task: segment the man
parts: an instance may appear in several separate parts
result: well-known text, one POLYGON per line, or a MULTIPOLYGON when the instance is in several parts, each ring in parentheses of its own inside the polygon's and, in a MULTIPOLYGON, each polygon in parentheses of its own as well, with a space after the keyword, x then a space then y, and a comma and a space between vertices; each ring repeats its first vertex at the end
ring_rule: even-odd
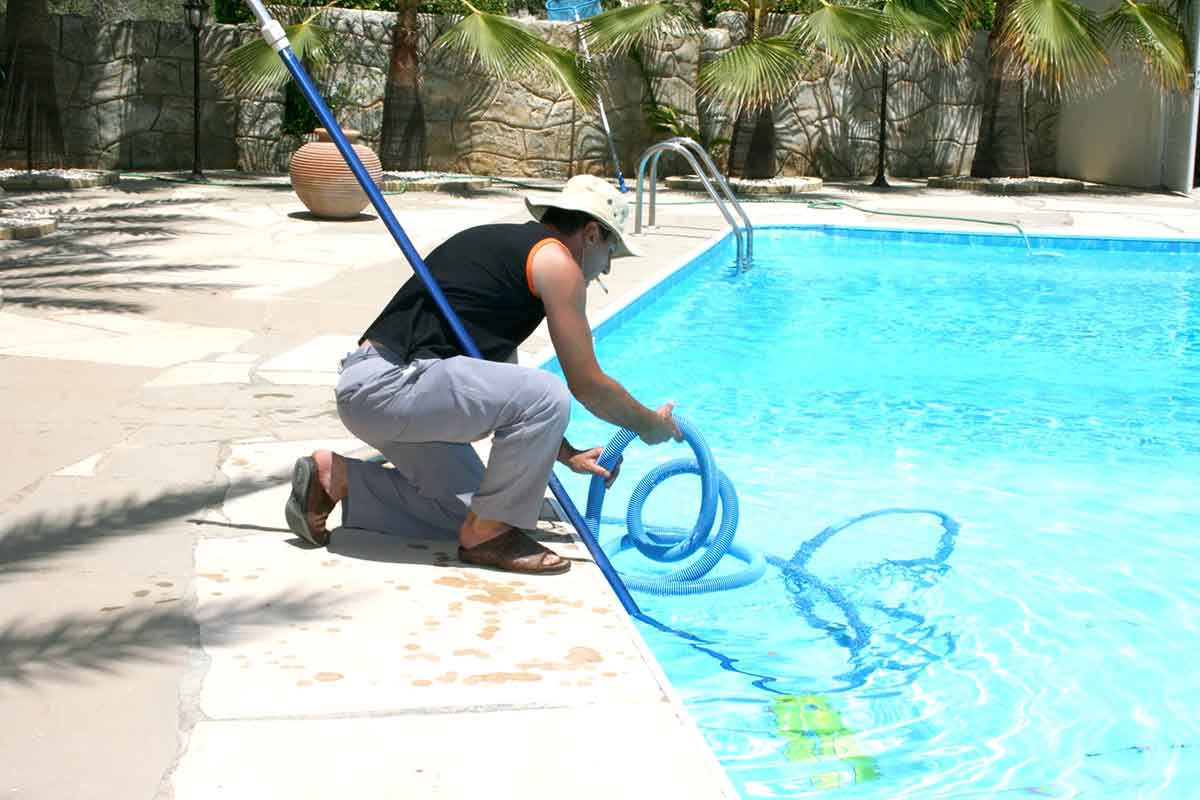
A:
POLYGON ((514 572, 552 575, 569 570, 570 562, 531 539, 523 530, 535 527, 555 459, 579 473, 616 478, 597 463, 602 448, 578 451, 564 439, 572 395, 599 419, 633 430, 649 445, 682 438, 669 402, 653 411, 636 400, 597 364, 585 308, 587 283, 610 270, 611 258, 637 254, 624 237, 628 208, 623 196, 606 182, 593 176, 576 176, 555 197, 525 202, 536 222, 479 226, 456 234, 429 254, 425 263, 485 359, 468 358, 417 275, 402 286, 344 361, 336 392, 339 415, 349 431, 381 452, 394 469, 320 450, 296 462, 286 515, 290 530, 317 547, 327 544, 326 517, 341 501, 345 526, 418 536, 458 535, 460 561, 514 572), (515 365, 516 348, 545 319, 568 386, 548 372, 515 365), (492 449, 486 469, 469 443, 493 435, 492 449))

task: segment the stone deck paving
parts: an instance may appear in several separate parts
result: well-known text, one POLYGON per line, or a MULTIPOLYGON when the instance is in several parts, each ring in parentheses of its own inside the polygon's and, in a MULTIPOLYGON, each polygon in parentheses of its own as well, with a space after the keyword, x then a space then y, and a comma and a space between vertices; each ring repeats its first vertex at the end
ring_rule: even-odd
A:
MULTIPOLYGON (((4 197, 2 202, 59 214, 60 231, 41 240, 0 243, 0 407, 9 455, 0 468, 0 668, 0 796, 16 798, 409 797, 721 797, 733 791, 588 556, 561 523, 543 522, 545 538, 578 562, 564 577, 518 578, 465 567, 455 560, 453 542, 407 541, 340 529, 327 550, 308 550, 285 530, 281 510, 291 460, 321 445, 362 453, 337 422, 331 395, 337 360, 410 270, 376 219, 326 223, 309 218, 287 188, 199 186, 126 180, 105 189, 4 197)), ((840 184, 809 196, 901 211, 1014 220, 1031 232, 1200 237, 1194 199, 1097 188, 1084 195, 995 197, 931 190, 909 183, 887 194, 840 184)), ((595 319, 722 230, 716 209, 664 191, 658 231, 642 240, 649 255, 616 263, 607 295, 594 288, 588 304, 595 319)), ((388 198, 422 253, 465 225, 525 218, 520 193, 496 188, 474 196, 396 195, 388 198)), ((756 224, 793 223, 996 230, 987 226, 873 216, 849 209, 817 210, 795 203, 748 203, 756 224)), ((543 328, 521 348, 526 361, 549 345, 543 328)))

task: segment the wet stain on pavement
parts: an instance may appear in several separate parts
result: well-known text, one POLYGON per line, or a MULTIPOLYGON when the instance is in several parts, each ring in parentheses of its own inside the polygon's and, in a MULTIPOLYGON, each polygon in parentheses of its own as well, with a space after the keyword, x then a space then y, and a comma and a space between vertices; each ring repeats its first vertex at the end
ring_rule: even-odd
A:
POLYGON ((586 669, 592 664, 603 662, 603 656, 597 651, 589 647, 577 646, 569 650, 564 660, 560 662, 544 662, 546 661, 520 663, 516 665, 523 669, 530 670, 534 669, 552 671, 586 669))
POLYGON ((481 658, 490 658, 491 656, 484 651, 473 648, 455 650, 452 655, 459 656, 473 656, 481 658))
POLYGON ((345 677, 343 674, 336 672, 319 672, 314 676, 317 681, 324 682, 332 682, 341 680, 345 677))
POLYGON ((496 672, 469 676, 463 682, 468 685, 485 684, 503 684, 511 682, 531 682, 543 680, 542 676, 531 672, 496 672))

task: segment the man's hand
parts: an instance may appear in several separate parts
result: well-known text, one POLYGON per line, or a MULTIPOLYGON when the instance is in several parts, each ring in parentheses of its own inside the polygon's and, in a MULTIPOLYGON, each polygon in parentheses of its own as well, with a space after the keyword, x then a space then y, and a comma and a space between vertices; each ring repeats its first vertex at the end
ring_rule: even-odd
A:
POLYGON ((603 447, 595 447, 588 450, 577 451, 572 448, 567 450, 568 444, 560 450, 559 461, 576 473, 583 474, 597 475, 605 478, 605 489, 610 488, 618 476, 623 459, 619 457, 611 472, 599 465, 598 460, 603 451, 603 447))
POLYGON ((653 445, 665 442, 669 439, 679 442, 683 441, 683 435, 672 415, 675 402, 668 402, 654 412, 655 421, 653 425, 640 433, 641 440, 647 444, 653 445))

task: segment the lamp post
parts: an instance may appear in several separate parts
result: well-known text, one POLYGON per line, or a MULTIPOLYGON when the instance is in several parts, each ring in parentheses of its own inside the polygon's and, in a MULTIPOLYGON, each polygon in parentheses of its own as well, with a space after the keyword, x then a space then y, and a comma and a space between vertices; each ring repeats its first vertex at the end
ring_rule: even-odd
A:
POLYGON ((200 34, 205 26, 208 7, 207 0, 182 0, 186 22, 193 35, 193 166, 190 178, 197 181, 205 180, 201 169, 199 137, 200 119, 200 34))

